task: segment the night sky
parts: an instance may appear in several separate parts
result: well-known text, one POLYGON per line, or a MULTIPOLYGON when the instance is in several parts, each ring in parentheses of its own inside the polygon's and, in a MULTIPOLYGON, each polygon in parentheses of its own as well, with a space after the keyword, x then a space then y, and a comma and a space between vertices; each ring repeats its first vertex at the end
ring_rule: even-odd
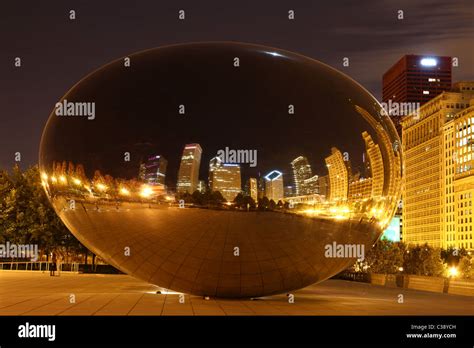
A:
POLYGON ((204 41, 238 41, 272 46, 299 53, 321 61, 349 75, 380 99, 382 74, 404 54, 433 54, 459 57, 460 66, 453 69, 453 81, 474 79, 474 7, 471 0, 459 1, 331 1, 325 2, 293 1, 154 1, 73 1, 4 1, 0 5, 0 103, 1 116, 0 139, 0 168, 9 168, 14 162, 14 152, 20 152, 22 156, 21 166, 25 167, 37 163, 39 142, 43 127, 56 102, 78 81, 87 74, 112 60, 144 49, 177 43, 204 41), (186 21, 178 20, 178 9, 186 10, 186 21), (22 57, 22 68, 14 67, 14 57, 22 57), (287 20, 289 9, 295 10, 295 21, 287 20), (76 10, 77 18, 73 21, 68 18, 70 9, 76 10), (350 59, 350 67, 342 67, 343 56, 350 59), (398 9, 404 10, 404 20, 397 20, 398 9))

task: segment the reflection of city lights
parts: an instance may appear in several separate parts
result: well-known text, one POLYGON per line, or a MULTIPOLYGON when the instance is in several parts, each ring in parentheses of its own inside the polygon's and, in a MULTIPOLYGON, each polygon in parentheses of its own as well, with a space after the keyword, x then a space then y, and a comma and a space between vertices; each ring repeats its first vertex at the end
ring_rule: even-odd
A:
POLYGON ((48 180, 48 175, 46 173, 42 173, 41 178, 45 180, 48 180))
POLYGON ((164 198, 168 201, 171 201, 172 199, 172 197, 168 196, 167 196, 164 198))
POLYGON ((74 184, 79 185, 81 185, 81 180, 80 180, 76 178, 73 179, 74 184))
POLYGON ((59 178, 60 182, 62 183, 66 183, 67 181, 65 176, 63 175, 62 174, 59 178))
POLYGON ((405 269, 403 267, 399 267, 398 270, 399 271, 401 272, 405 269))
POLYGON ((454 266, 453 266, 449 268, 448 273, 450 277, 456 277, 458 274, 459 273, 457 268, 454 266))
POLYGON ((229 206, 233 204, 230 202, 226 202, 226 206, 227 205, 229 206))
POLYGON ((121 195, 125 195, 126 196, 130 195, 130 191, 127 188, 123 187, 122 187, 119 192, 120 192, 121 195))
POLYGON ((145 197, 143 198, 147 198, 149 197, 153 194, 153 190, 148 186, 144 185, 142 188, 141 193, 140 191, 140 196, 145 197))
POLYGON ((51 179, 52 182, 55 183, 57 182, 57 178, 54 176, 52 176, 51 179))
POLYGON ((82 186, 88 191, 91 192, 91 190, 90 186, 86 185, 82 186))
POLYGON ((101 191, 105 191, 107 190, 107 186, 103 184, 99 183, 97 185, 96 183, 96 188, 101 191))

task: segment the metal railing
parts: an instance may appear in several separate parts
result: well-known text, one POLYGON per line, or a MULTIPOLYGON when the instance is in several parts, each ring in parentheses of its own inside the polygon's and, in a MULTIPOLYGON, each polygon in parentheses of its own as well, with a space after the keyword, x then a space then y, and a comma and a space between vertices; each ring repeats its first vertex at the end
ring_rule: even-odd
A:
MULTIPOLYGON (((19 262, 15 261, 13 262, 0 262, 0 270, 30 271, 50 271, 50 267, 52 264, 52 262, 45 261, 29 262, 19 262)), ((59 272, 70 272, 79 273, 79 263, 57 263, 57 268, 55 269, 59 272)))

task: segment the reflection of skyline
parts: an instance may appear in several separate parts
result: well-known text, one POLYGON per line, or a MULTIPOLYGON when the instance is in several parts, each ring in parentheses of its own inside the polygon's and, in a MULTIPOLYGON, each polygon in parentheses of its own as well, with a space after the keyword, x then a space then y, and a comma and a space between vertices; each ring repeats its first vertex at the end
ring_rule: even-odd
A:
MULTIPOLYGON (((228 202, 232 202, 239 193, 252 197, 254 200, 265 197, 274 201, 288 201, 293 198, 295 202, 302 202, 307 200, 301 197, 320 197, 315 200, 324 200, 336 203, 354 202, 371 199, 381 199, 384 185, 384 171, 382 155, 379 147, 365 130, 361 135, 365 144, 364 161, 364 168, 362 172, 353 172, 348 153, 343 153, 336 147, 331 147, 331 152, 325 159, 327 171, 322 173, 314 174, 306 156, 302 154, 289 162, 293 169, 293 189, 284 186, 284 175, 282 171, 275 169, 258 177, 242 177, 241 167, 246 164, 236 163, 226 163, 218 156, 213 157, 209 163, 208 174, 206 178, 200 177, 201 158, 205 150, 197 143, 184 145, 177 177, 176 187, 167 187, 165 183, 168 170, 167 166, 168 160, 159 154, 149 157, 147 161, 140 164, 137 173, 137 177, 130 180, 119 178, 114 179, 109 175, 96 170, 92 180, 87 179, 83 165, 63 162, 54 164, 52 178, 66 181, 66 176, 72 181, 84 183, 87 190, 107 191, 114 187, 118 195, 127 195, 139 186, 145 184, 151 187, 147 188, 149 196, 158 194, 167 195, 212 191, 219 191, 228 202), (258 194, 258 181, 263 186, 262 195, 258 194), (88 180, 92 184, 87 186, 88 180)), ((138 188, 139 194, 145 197, 147 193, 143 194, 143 189, 138 188)))

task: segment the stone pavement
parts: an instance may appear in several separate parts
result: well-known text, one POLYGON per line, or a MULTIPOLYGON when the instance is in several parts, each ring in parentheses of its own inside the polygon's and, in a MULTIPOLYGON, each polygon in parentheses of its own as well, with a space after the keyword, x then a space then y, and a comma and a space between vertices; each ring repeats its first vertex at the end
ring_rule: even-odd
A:
POLYGON ((339 280, 330 280, 293 292, 295 302, 290 304, 285 294, 266 297, 254 300, 246 299, 206 299, 191 295, 184 295, 184 303, 180 303, 180 294, 171 292, 156 295, 157 287, 135 279, 127 275, 103 275, 62 273, 61 276, 50 277, 48 273, 19 271, 0 271, 0 315, 473 315, 472 298, 463 296, 425 292, 405 289, 388 288, 362 283, 339 280), (404 303, 398 303, 399 294, 403 295, 404 303))

